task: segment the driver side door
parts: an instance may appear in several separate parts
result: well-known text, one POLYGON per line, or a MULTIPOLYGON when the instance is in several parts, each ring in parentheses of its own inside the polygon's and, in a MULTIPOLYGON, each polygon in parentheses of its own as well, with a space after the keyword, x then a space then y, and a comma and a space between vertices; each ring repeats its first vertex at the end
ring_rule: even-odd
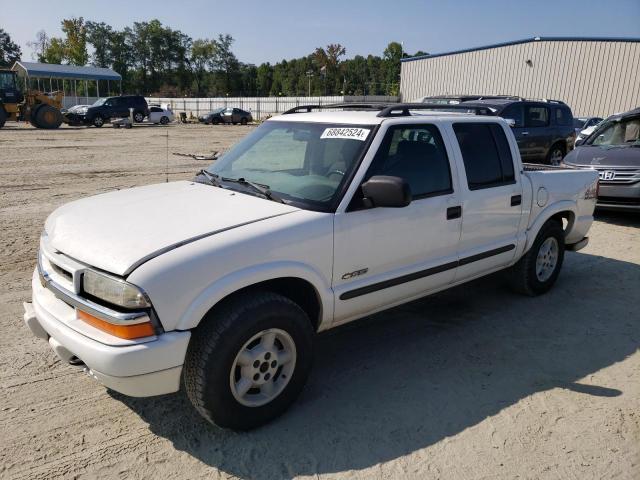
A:
POLYGON ((461 230, 460 201, 457 189, 457 173, 452 162, 453 154, 447 150, 440 131, 435 124, 396 124, 388 127, 383 140, 362 182, 376 175, 398 176, 405 179, 411 187, 413 201, 404 208, 365 208, 360 201, 363 193, 358 188, 349 207, 345 212, 336 213, 334 223, 334 263, 333 284, 335 299, 334 324, 339 324, 390 306, 422 296, 431 291, 445 286, 454 280, 457 263, 457 248, 461 230))

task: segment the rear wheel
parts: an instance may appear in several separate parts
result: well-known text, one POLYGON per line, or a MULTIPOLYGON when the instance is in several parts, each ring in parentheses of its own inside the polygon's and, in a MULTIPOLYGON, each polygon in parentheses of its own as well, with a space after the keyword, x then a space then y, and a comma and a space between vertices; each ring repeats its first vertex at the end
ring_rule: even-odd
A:
POLYGON ((221 427, 243 430, 254 428, 267 422, 283 413, 299 395, 307 379, 311 366, 314 331, 307 315, 299 306, 286 297, 270 292, 253 292, 235 298, 209 313, 195 332, 189 346, 184 368, 184 378, 186 391, 191 401, 200 414, 209 421, 221 427))
POLYGON ((2 128, 5 124, 7 117, 7 115, 3 107, 1 105, 0 107, 0 128, 2 128))
POLYGON ((45 129, 55 129, 59 128, 62 123, 63 119, 61 112, 57 109, 49 105, 42 104, 38 109, 35 115, 35 121, 38 128, 45 129))
POLYGON ((142 123, 144 119, 145 115, 141 112, 135 112, 133 117, 135 122, 140 123, 142 123))
POLYGON ((241 124, 243 125, 247 125, 248 121, 249 120, 245 117, 244 116, 241 120, 241 124))
POLYGON ((565 246, 564 241, 564 233, 561 223, 556 220, 549 220, 543 226, 537 236, 531 248, 511 269, 511 285, 517 292, 532 296, 540 295, 551 289, 557 279, 563 263, 565 246))
POLYGON ((160 124, 165 125, 167 125, 169 122, 169 118, 166 116, 162 116, 160 120, 160 124))
POLYGON ((564 156, 564 151, 563 147, 559 144, 554 144, 551 148, 547 156, 547 164, 554 166, 559 166, 564 156))

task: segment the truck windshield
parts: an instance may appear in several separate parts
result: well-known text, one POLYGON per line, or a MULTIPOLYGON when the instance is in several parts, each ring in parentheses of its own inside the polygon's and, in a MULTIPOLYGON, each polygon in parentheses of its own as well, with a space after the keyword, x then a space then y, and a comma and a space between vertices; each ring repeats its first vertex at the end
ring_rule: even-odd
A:
MULTIPOLYGON (((363 153, 374 128, 370 125, 347 125, 276 121, 269 121, 260 126, 206 170, 222 178, 241 179, 267 187, 286 202, 308 209, 326 211, 330 209, 363 153)), ((238 184, 229 182, 227 187, 235 188, 238 184)))
POLYGON ((640 117, 635 117, 614 121, 604 125, 600 129, 590 136, 586 143, 589 145, 605 147, 634 146, 640 145, 640 117))
POLYGON ((0 71, 0 89, 15 89, 16 87, 15 76, 14 72, 0 71))

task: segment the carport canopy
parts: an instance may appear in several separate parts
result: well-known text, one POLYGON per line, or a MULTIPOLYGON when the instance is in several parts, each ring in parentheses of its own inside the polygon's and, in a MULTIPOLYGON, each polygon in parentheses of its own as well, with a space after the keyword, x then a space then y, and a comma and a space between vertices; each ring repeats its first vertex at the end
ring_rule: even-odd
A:
POLYGON ((122 81, 121 75, 111 69, 105 68, 55 64, 50 64, 18 61, 13 65, 12 70, 20 72, 27 76, 31 77, 85 80, 95 80, 122 81))
POLYGON ((100 81, 107 81, 106 90, 108 95, 111 91, 110 84, 116 81, 121 95, 122 91, 122 78, 120 74, 108 68, 85 66, 39 63, 35 62, 16 61, 11 69, 16 71, 19 76, 26 78, 27 85, 32 80, 37 81, 38 89, 40 89, 40 80, 48 80, 50 88, 53 91, 54 80, 58 86, 60 80, 62 81, 64 90, 64 84, 65 80, 73 83, 73 93, 77 100, 77 90, 76 81, 84 82, 85 86, 85 97, 89 97, 89 82, 95 83, 95 89, 97 97, 100 97, 100 81))

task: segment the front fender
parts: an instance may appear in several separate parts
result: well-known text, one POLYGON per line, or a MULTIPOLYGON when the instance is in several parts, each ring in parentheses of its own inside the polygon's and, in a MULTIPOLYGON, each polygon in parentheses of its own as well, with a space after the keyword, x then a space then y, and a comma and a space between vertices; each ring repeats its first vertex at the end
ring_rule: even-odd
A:
POLYGON ((577 207, 575 202, 568 200, 561 200, 545 207, 541 212, 539 212, 536 219, 527 230, 527 240, 523 254, 527 252, 532 246, 534 241, 543 225, 554 215, 561 212, 570 212, 569 224, 567 225, 566 232, 570 232, 576 217, 577 207))
POLYGON ((315 288, 321 303, 321 316, 319 330, 324 329, 329 325, 333 316, 334 301, 331 286, 324 280, 321 274, 308 265, 302 263, 280 261, 256 265, 237 271, 217 279, 201 291, 181 317, 175 328, 179 330, 188 330, 196 327, 209 310, 227 296, 244 288, 263 282, 280 278, 299 278, 308 282, 315 288))

